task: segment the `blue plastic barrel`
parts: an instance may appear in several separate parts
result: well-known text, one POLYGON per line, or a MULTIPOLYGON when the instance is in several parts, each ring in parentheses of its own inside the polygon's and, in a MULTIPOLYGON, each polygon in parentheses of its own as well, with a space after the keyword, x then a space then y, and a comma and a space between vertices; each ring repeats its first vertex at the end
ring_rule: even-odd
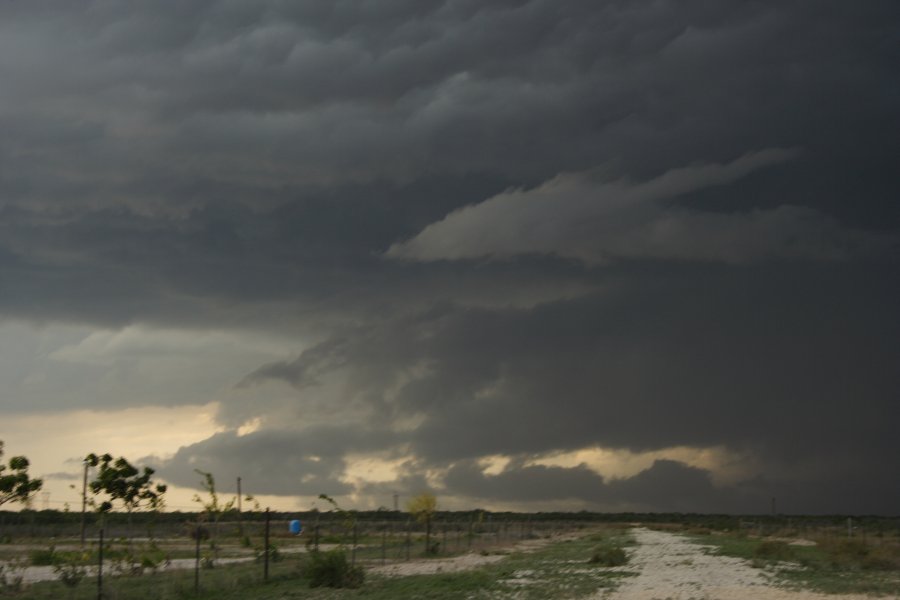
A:
POLYGON ((302 531, 302 526, 300 520, 292 520, 289 524, 289 529, 291 533, 295 535, 299 535, 302 531))

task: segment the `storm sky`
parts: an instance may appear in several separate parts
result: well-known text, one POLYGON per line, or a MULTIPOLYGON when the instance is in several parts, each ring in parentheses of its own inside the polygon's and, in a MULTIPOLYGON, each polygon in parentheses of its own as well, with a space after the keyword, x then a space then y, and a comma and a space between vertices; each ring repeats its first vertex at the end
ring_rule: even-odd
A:
POLYGON ((170 506, 189 508, 199 469, 212 472, 227 492, 236 477, 274 509, 308 508, 321 492, 357 508, 392 507, 392 497, 432 490, 443 508, 767 512, 774 496, 784 512, 897 513, 900 502, 900 67, 900 5, 895 0, 843 1, 408 0, 127 2, 0 2, 0 436, 10 454, 28 454, 54 508, 81 500, 69 486, 87 452, 111 452, 154 467, 173 488, 170 506))

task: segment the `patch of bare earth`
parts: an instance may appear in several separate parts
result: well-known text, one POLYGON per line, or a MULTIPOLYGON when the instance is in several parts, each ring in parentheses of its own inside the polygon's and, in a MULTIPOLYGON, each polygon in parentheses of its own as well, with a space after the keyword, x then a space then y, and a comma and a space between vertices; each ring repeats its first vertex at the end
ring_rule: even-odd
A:
POLYGON ((631 553, 629 564, 618 569, 623 571, 640 572, 637 576, 624 579, 616 591, 595 595, 595 600, 835 600, 861 600, 869 597, 858 595, 828 595, 812 592, 788 590, 777 587, 758 569, 753 568, 746 560, 707 553, 710 547, 690 542, 683 537, 669 533, 639 528, 632 530, 638 545, 631 553))
POLYGON ((450 573, 471 570, 501 561, 511 552, 532 552, 549 544, 556 543, 586 535, 586 531, 575 534, 566 534, 545 538, 526 540, 501 548, 494 548, 501 553, 490 554, 470 553, 464 555, 439 559, 421 559, 404 562, 399 562, 367 568, 369 572, 392 577, 400 577, 414 575, 427 575, 441 573, 450 573))

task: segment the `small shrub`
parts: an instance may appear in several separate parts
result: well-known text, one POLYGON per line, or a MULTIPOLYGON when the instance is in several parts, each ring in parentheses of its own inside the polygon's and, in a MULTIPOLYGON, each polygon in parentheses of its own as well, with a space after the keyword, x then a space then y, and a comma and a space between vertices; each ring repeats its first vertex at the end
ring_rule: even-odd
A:
MULTIPOLYGON (((277 546, 270 544, 269 547, 269 558, 270 562, 281 562, 284 558, 277 546)), ((263 562, 265 559, 265 550, 261 547, 254 548, 254 557, 257 562, 263 562)))
POLYGON ((58 558, 56 554, 54 545, 47 549, 37 549, 29 552, 29 561, 32 566, 51 566, 57 563, 58 558))
POLYGON ((310 551, 306 571, 310 583, 310 587, 355 588, 363 584, 364 576, 363 567, 350 565, 344 552, 341 548, 328 551, 310 551))
POLYGON ((627 555, 621 547, 614 546, 610 547, 600 548, 595 550, 588 562, 591 564, 607 567, 621 566, 627 563, 628 559, 627 555))
POLYGON ((889 570, 900 571, 900 545, 882 545, 877 547, 873 547, 870 554, 866 560, 868 564, 864 564, 864 568, 869 568, 881 570, 889 570))
POLYGON ((757 545, 753 552, 754 558, 765 560, 784 561, 794 559, 794 554, 790 546, 786 543, 782 541, 772 540, 766 540, 757 545))
POLYGON ((109 572, 113 575, 118 577, 129 576, 138 576, 143 574, 140 562, 131 554, 109 560, 109 572))
POLYGON ((17 593, 24 589, 24 575, 26 566, 23 560, 15 559, 4 564, 0 562, 0 596, 17 593))
POLYGON ((77 563, 69 562, 55 565, 53 570, 57 577, 66 587, 73 588, 77 586, 87 575, 87 568, 77 563))
POLYGON ((153 543, 149 546, 141 551, 141 563, 144 569, 148 569, 154 573, 161 568, 168 567, 171 563, 170 559, 168 554, 153 543))
POLYGON ((900 569, 900 551, 887 546, 872 547, 859 540, 842 539, 844 540, 829 540, 820 542, 819 546, 825 552, 830 568, 838 570, 891 570, 900 569))

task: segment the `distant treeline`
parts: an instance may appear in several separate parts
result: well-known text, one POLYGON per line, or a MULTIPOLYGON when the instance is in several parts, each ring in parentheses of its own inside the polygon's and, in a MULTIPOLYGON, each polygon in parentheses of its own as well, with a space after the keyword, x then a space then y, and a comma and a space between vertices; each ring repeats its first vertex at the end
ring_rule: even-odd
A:
MULTIPOLYGON (((768 526, 803 527, 843 526, 850 517, 854 525, 868 529, 895 529, 900 527, 900 516, 854 515, 769 515, 751 514, 743 515, 676 513, 642 513, 632 512, 614 513, 581 511, 577 512, 496 512, 478 509, 467 511, 438 511, 433 518, 437 522, 475 522, 479 523, 528 522, 638 523, 657 524, 669 523, 720 530, 725 530, 761 524, 768 526)), ((20 511, 0 511, 0 528, 7 525, 80 525, 82 517, 81 512, 52 510, 24 510, 20 511)), ((203 513, 192 511, 150 512, 142 511, 131 513, 130 522, 136 526, 161 525, 172 525, 196 522, 203 513)), ((359 522, 406 522, 411 516, 405 511, 375 510, 371 511, 348 511, 359 522)), ((274 521, 298 519, 305 522, 312 522, 317 519, 326 521, 339 518, 335 513, 321 511, 270 511, 269 518, 274 521)), ((221 522, 262 522, 267 518, 264 511, 231 511, 221 514, 221 522)), ((129 515, 124 512, 110 512, 103 517, 108 525, 123 525, 129 522, 129 515)), ((86 516, 87 523, 93 528, 100 516, 90 511, 86 516)))

